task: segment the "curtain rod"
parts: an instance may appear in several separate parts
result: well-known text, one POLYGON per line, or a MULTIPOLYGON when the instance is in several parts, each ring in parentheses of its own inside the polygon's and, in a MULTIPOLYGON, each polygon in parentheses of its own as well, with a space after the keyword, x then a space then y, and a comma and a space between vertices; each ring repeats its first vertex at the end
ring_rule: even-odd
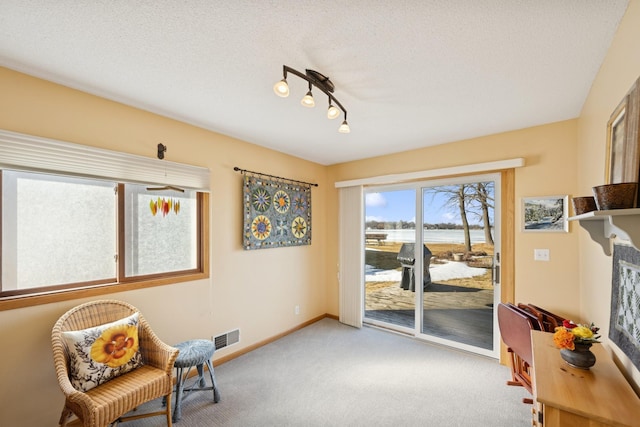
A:
POLYGON ((237 171, 243 174, 247 172, 255 175, 268 177, 285 180, 288 181, 295 183, 304 184, 306 185, 318 187, 319 185, 315 183, 311 183, 292 179, 282 177, 269 174, 262 173, 234 167, 234 171, 237 171))

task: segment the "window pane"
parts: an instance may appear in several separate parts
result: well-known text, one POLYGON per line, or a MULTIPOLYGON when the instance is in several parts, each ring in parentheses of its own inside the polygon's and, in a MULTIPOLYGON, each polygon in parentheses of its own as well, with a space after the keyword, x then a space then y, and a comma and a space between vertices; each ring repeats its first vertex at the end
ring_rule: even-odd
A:
POLYGON ((125 184, 125 276, 128 277, 196 269, 198 265, 198 226, 197 193, 193 191, 180 192, 171 190, 149 191, 142 185, 125 184))
POLYGON ((116 210, 115 183, 25 172, 2 171, 2 290, 6 291, 82 282, 116 280, 116 265, 114 259, 116 252, 115 215, 116 210))

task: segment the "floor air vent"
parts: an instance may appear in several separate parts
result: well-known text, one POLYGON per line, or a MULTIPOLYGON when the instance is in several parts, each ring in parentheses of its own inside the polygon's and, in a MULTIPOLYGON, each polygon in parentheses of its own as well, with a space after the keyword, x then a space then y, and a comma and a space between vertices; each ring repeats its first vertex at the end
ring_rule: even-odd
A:
POLYGON ((234 330, 218 336, 214 337, 214 342, 216 350, 218 350, 237 343, 239 342, 239 329, 234 330))

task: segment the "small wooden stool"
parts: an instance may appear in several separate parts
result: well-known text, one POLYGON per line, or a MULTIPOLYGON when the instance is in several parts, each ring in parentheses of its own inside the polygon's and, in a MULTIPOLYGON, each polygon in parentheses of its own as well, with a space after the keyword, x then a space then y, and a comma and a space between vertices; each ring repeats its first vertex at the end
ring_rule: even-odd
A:
POLYGON ((211 359, 215 351, 215 346, 213 342, 208 340, 199 339, 182 342, 174 346, 180 350, 179 354, 174 364, 177 371, 176 395, 173 416, 173 422, 177 422, 181 417, 181 403, 188 393, 194 391, 205 391, 212 390, 214 404, 220 401, 220 395, 216 383, 214 374, 214 370, 211 359), (194 384, 191 388, 185 389, 185 382, 191 370, 195 366, 198 372, 198 378, 196 381, 198 387, 194 384), (203 369, 204 364, 207 364, 212 384, 209 388, 206 385, 203 369))

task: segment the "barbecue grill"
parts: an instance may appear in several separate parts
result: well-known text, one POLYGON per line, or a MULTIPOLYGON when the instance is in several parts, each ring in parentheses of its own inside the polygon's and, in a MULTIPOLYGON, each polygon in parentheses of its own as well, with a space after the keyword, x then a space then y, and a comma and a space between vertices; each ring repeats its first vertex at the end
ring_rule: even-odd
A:
MULTIPOLYGON (((402 267, 402 277, 400 285, 402 289, 415 291, 415 278, 414 269, 415 261, 414 250, 415 244, 411 243, 404 243, 401 248, 397 256, 397 259, 400 263, 402 267)), ((423 291, 431 282, 430 272, 429 269, 432 253, 426 245, 424 245, 423 256, 423 291)))

